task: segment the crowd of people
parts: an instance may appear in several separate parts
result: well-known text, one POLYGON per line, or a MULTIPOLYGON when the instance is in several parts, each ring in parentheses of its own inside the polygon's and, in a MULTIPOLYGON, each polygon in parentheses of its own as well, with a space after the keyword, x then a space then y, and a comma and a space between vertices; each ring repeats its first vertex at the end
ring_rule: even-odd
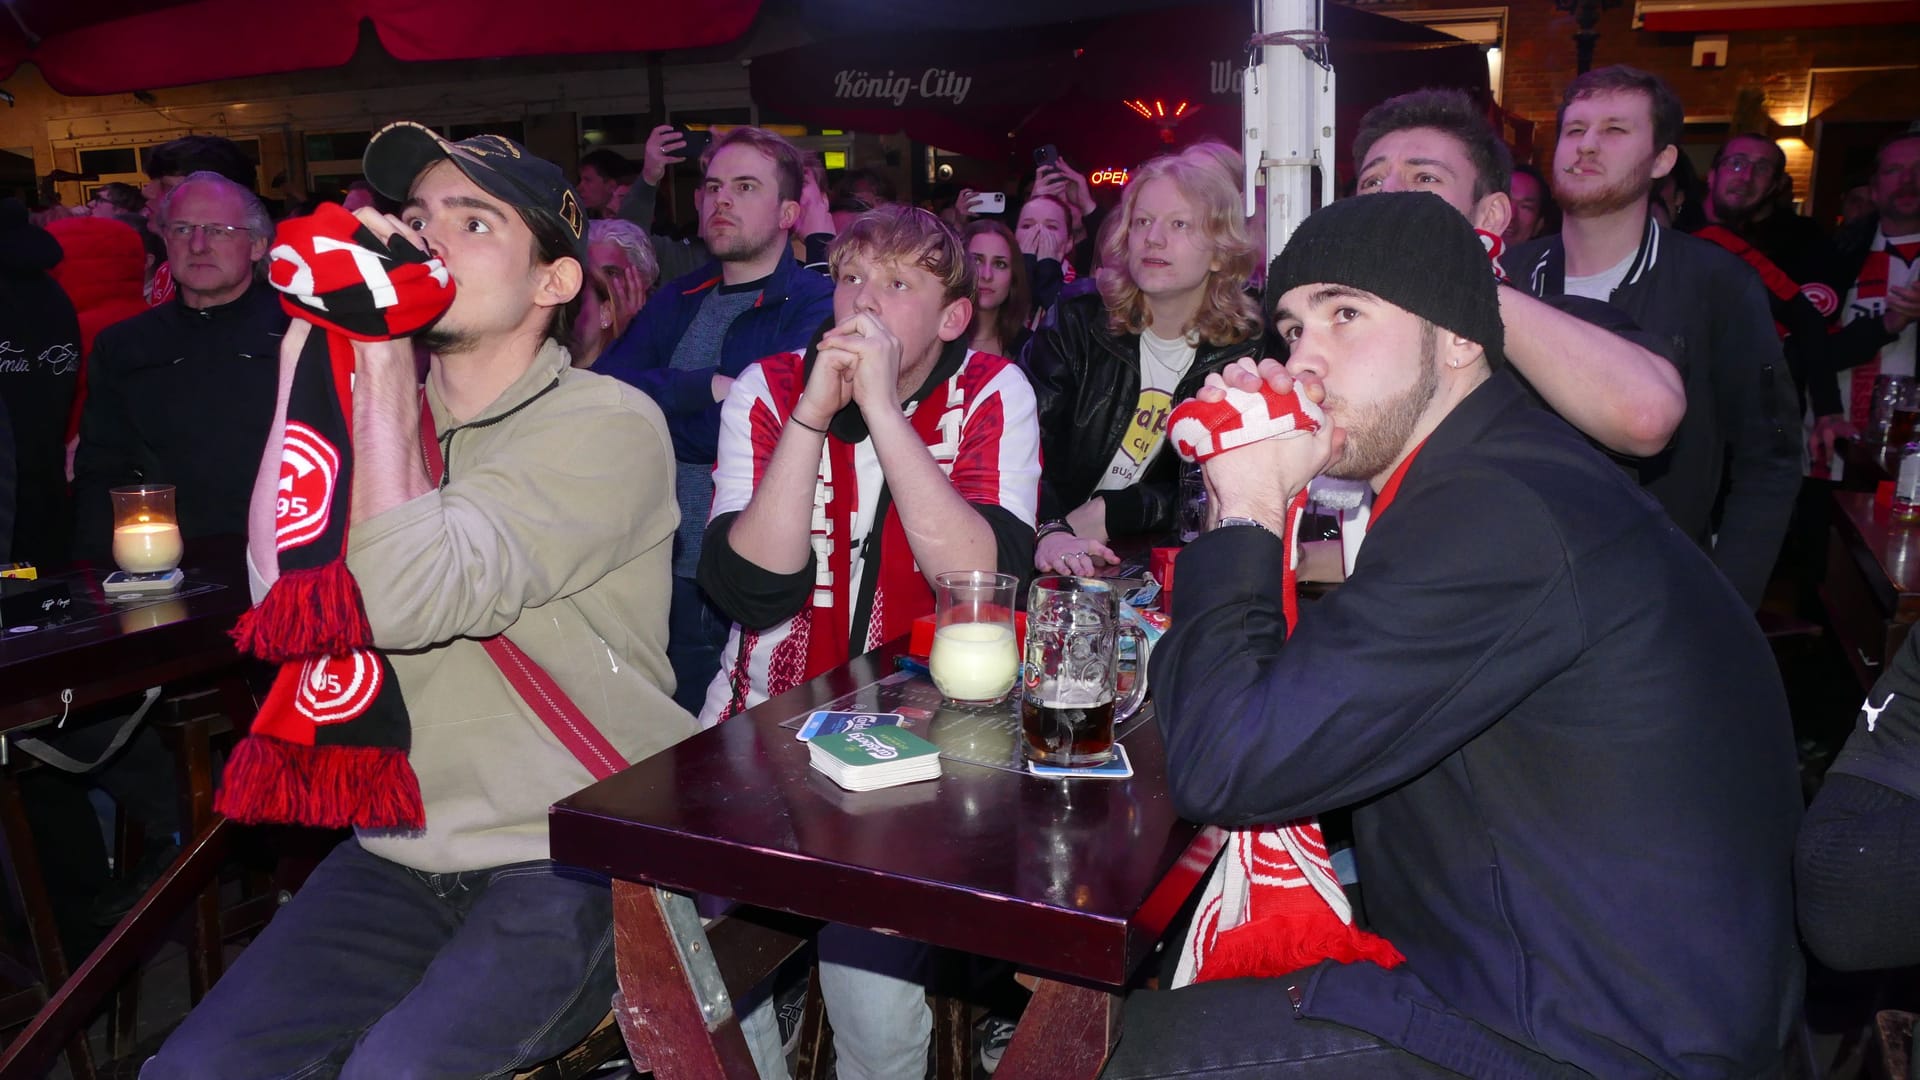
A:
MULTIPOLYGON (((1785 540, 1797 506, 1843 469, 1835 445, 1860 435, 1876 377, 1913 374, 1920 301, 1920 130, 1881 145, 1866 188, 1873 212, 1836 232, 1795 212, 1784 153, 1766 136, 1734 133, 1697 180, 1684 165, 1681 103, 1659 77, 1614 65, 1567 86, 1548 160, 1520 165, 1466 93, 1407 93, 1368 111, 1351 142, 1354 188, 1266 252, 1234 149, 1202 142, 1137 165, 1111 208, 1065 160, 1043 165, 1008 198, 911 205, 876 171, 838 176, 776 133, 736 127, 689 156, 684 128, 656 128, 639 163, 602 149, 581 157, 576 178, 497 135, 452 142, 404 121, 376 133, 347 203, 361 244, 435 260, 456 286, 447 311, 418 333, 355 333, 339 454, 350 461, 338 562, 357 584, 369 651, 398 686, 425 828, 360 831, 337 847, 141 1072, 156 1077, 507 1075, 571 1046, 604 1015, 614 978, 607 882, 547 859, 545 809, 597 776, 589 757, 556 737, 481 639, 506 638, 621 760, 638 760, 908 632, 945 570, 1093 574, 1120 561, 1115 541, 1174 530, 1183 486, 1168 419, 1180 402, 1268 392, 1306 396, 1329 421, 1309 437, 1249 442, 1199 465, 1211 526, 1193 544, 1150 672, 1174 804, 1187 819, 1245 831, 1350 810, 1367 926, 1405 958, 1207 976, 1208 932, 1190 939, 1200 981, 1133 993, 1108 1076, 1765 1076, 1780 1075, 1802 1024, 1803 951, 1843 969, 1915 962, 1920 642, 1894 659, 1805 821, 1782 681, 1754 617, 1772 580, 1816 573, 1785 540), (653 231, 660 192, 675 165, 696 171, 697 239, 653 231), (1336 542, 1289 534, 1290 504, 1323 498, 1341 522, 1336 542), (1295 613, 1288 568, 1340 586, 1295 613)), ((1 202, 0 560, 109 562, 109 487, 176 483, 184 540, 243 533, 256 602, 305 572, 287 538, 291 439, 312 440, 300 360, 317 320, 292 316, 252 164, 226 139, 194 135, 153 151, 145 189, 106 184, 80 213, 40 226, 1 202)), ((846 1080, 921 1076, 932 1030, 925 945, 834 925, 818 939, 820 983, 846 1080)), ((114 752, 90 777, 143 824, 161 866, 179 838, 166 748, 107 722, 48 736, 81 761, 114 752)), ((782 1038, 769 1001, 742 1021, 763 1076, 783 1075, 782 1038)), ((134 899, 107 892, 89 916, 109 925, 134 899)), ((333 272, 385 276, 386 254, 333 272)))

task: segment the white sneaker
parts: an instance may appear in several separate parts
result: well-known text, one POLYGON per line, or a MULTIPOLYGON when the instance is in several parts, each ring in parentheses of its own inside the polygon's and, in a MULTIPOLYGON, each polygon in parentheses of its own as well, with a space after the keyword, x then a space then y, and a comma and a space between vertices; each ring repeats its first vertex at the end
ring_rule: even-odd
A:
POLYGON ((980 1047, 980 1062, 984 1071, 990 1075, 995 1072, 1016 1030, 1016 1022, 1000 1016, 989 1015, 976 1026, 976 1039, 980 1047))

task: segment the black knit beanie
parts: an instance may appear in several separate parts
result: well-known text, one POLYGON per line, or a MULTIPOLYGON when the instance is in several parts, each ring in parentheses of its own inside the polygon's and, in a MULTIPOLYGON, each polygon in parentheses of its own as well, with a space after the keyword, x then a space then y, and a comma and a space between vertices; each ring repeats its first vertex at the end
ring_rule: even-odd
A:
POLYGON ((1269 268, 1266 286, 1266 315, 1270 320, 1281 295, 1303 284, 1338 284, 1360 289, 1482 346, 1493 366, 1503 362, 1504 334, 1494 278, 1485 248, 1464 215, 1431 192, 1396 192, 1349 197, 1313 213, 1298 227, 1269 268))

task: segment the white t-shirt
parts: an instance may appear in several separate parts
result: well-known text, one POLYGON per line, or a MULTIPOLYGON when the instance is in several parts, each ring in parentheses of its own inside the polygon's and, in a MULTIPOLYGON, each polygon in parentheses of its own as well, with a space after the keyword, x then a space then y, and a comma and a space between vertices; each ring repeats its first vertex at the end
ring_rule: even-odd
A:
POLYGON ((1135 411, 1121 444, 1096 489, 1100 491, 1117 491, 1132 486, 1164 445, 1169 415, 1173 407, 1172 394, 1197 357, 1197 347, 1191 338, 1165 339, 1149 331, 1141 334, 1139 347, 1140 391, 1135 411))
POLYGON ((1620 285, 1638 252, 1631 253, 1617 264, 1597 274, 1585 276, 1567 276, 1564 281, 1564 293, 1609 303, 1612 292, 1620 285))

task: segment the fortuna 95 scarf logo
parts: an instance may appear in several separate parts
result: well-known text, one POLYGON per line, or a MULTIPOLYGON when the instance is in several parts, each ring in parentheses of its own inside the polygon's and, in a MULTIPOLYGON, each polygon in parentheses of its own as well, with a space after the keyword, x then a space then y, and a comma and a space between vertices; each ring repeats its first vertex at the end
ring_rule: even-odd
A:
POLYGON ((275 517, 277 550, 282 551, 307 543, 325 530, 330 516, 331 502, 341 465, 338 450, 314 429, 297 421, 289 421, 286 428, 278 485, 275 517))
POLYGON ((366 711, 378 695, 384 679, 381 665, 377 657, 367 650, 355 650, 346 655, 306 661, 301 671, 294 702, 297 711, 316 725, 334 724, 354 719, 366 711))

